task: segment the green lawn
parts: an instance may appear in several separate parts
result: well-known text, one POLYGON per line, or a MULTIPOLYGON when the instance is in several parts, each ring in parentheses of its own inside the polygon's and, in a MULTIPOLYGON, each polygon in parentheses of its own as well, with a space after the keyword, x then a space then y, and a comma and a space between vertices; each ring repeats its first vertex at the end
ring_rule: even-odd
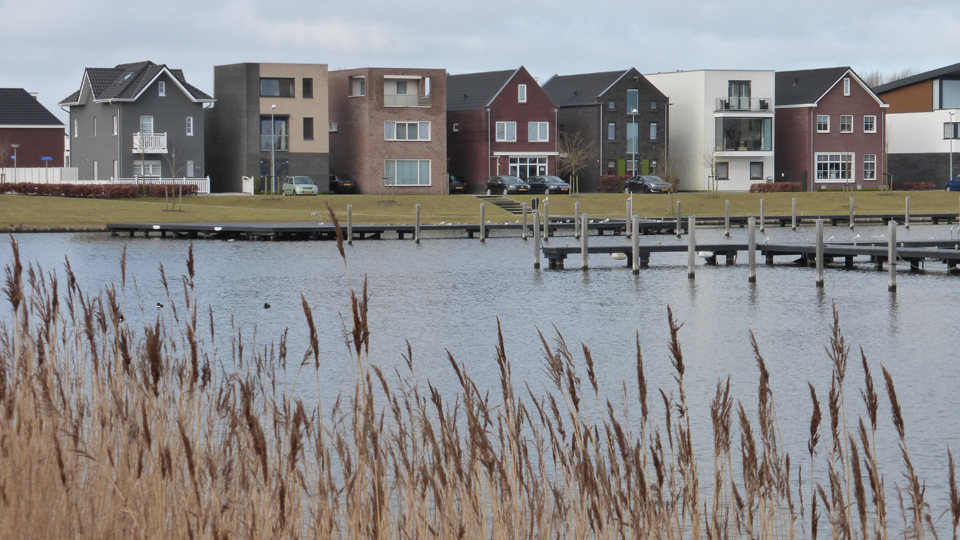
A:
MULTIPOLYGON (((184 198, 183 211, 167 211, 163 199, 99 200, 7 195, 0 195, 0 226, 51 227, 103 226, 108 223, 133 222, 264 222, 329 221, 325 204, 329 203, 345 222, 347 205, 352 205, 354 222, 372 224, 414 223, 415 204, 420 204, 422 223, 478 223, 481 200, 468 195, 399 195, 388 201, 377 195, 345 195, 268 199, 261 196, 199 196, 184 198)), ((856 213, 863 214, 904 211, 906 196, 911 198, 911 213, 960 212, 960 201, 957 194, 939 191, 918 192, 853 192, 758 194, 738 193, 713 196, 701 193, 666 195, 633 195, 634 213, 646 217, 675 216, 675 201, 681 201, 683 215, 723 216, 725 201, 730 200, 732 215, 759 215, 760 199, 764 199, 767 216, 791 214, 791 198, 796 197, 800 215, 848 214, 850 197, 854 196, 856 213)), ((573 196, 550 196, 549 201, 551 215, 573 215, 575 203, 580 202, 580 212, 595 217, 617 217, 625 215, 626 194, 585 194, 573 196)), ((513 221, 517 218, 491 204, 486 204, 486 219, 490 221, 513 221)), ((515 200, 530 203, 532 196, 514 196, 515 200)))

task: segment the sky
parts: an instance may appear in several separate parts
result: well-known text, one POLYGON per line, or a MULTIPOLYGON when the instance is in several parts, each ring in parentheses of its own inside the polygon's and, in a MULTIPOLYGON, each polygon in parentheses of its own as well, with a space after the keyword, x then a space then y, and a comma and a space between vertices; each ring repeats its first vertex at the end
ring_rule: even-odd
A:
POLYGON ((551 75, 618 70, 635 67, 643 73, 700 69, 754 69, 789 70, 851 65, 861 76, 871 72, 925 71, 960 62, 960 47, 956 43, 960 12, 956 0, 838 0, 721 2, 710 0, 595 0, 588 2, 569 0, 349 0, 156 0, 148 2, 141 0, 0 0, 0 87, 26 88, 65 122, 67 115, 56 104, 79 88, 85 67, 106 67, 146 60, 183 70, 189 82, 212 95, 213 66, 243 62, 324 63, 332 70, 370 66, 444 68, 451 74, 509 69, 523 65, 544 83, 551 75))

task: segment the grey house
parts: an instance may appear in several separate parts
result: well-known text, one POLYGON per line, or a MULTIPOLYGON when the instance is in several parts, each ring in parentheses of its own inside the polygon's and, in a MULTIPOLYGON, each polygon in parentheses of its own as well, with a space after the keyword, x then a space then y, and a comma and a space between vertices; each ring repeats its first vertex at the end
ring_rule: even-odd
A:
POLYGON ((667 159, 667 146, 668 98, 634 68, 622 71, 554 76, 541 86, 558 107, 559 136, 561 149, 577 137, 589 153, 588 166, 580 176, 580 192, 596 192, 600 175, 657 174, 659 164, 667 159))
POLYGON ((86 68, 79 90, 60 102, 61 107, 69 107, 71 166, 78 168, 79 178, 92 180, 141 177, 205 177, 203 105, 214 102, 213 98, 188 83, 181 70, 147 61, 107 68, 86 68))

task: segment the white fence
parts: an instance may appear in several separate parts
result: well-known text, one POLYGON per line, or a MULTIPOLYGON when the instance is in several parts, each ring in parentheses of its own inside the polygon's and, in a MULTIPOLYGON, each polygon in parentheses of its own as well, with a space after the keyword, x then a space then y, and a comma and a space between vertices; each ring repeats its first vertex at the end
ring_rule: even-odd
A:
POLYGON ((28 168, 21 167, 19 168, 0 168, 0 181, 10 183, 76 183, 78 179, 78 169, 74 167, 28 168))
POLYGON ((97 183, 134 184, 171 185, 194 185, 198 187, 198 192, 202 194, 210 194, 210 181, 209 177, 203 178, 170 178, 148 177, 146 178, 123 178, 100 181, 97 183))

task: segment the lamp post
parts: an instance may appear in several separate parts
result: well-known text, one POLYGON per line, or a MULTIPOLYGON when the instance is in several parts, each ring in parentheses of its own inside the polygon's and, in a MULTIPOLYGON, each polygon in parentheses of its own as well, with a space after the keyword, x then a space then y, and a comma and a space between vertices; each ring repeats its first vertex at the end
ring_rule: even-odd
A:
POLYGON ((14 180, 15 183, 19 181, 18 176, 17 150, 20 145, 16 143, 11 144, 12 149, 13 147, 14 153, 13 158, 15 167, 14 180))
POLYGON ((276 105, 272 103, 271 108, 271 142, 270 140, 271 148, 271 195, 274 191, 275 173, 275 148, 276 144, 275 133, 275 124, 274 117, 276 105))
POLYGON ((953 141, 957 136, 957 126, 953 122, 955 112, 951 111, 950 110, 949 114, 952 131, 950 139, 950 176, 948 181, 952 181, 954 179, 953 168, 953 141))
POLYGON ((632 161, 633 167, 633 177, 637 177, 636 172, 637 160, 636 155, 638 150, 639 142, 639 127, 636 121, 636 115, 639 111, 635 108, 631 110, 632 122, 635 131, 633 144, 630 149, 633 157, 632 161))

